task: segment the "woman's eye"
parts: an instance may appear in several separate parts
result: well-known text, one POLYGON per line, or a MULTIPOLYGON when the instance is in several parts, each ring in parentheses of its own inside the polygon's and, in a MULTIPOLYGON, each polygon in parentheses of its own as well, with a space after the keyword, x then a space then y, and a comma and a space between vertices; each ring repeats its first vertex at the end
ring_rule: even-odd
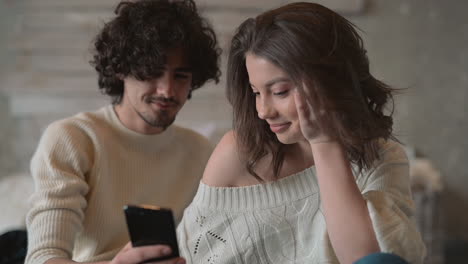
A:
POLYGON ((288 90, 282 90, 284 91, 276 92, 275 91, 274 95, 285 95, 290 91, 288 90))
POLYGON ((255 96, 259 96, 260 94, 261 93, 257 92, 254 91, 253 93, 255 96))

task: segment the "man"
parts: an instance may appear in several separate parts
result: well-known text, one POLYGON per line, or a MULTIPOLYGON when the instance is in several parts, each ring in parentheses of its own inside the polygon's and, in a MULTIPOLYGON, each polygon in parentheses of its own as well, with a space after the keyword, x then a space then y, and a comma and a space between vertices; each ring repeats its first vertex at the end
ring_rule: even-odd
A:
MULTIPOLYGON (((134 263, 168 254, 168 247, 162 245, 133 248, 128 242, 128 234, 122 209, 125 204, 150 204, 172 208, 177 218, 181 216, 182 211, 191 200, 211 151, 211 146, 205 138, 190 130, 171 125, 182 107, 193 91, 209 80, 219 81, 218 61, 220 53, 213 30, 198 13, 193 0, 142 0, 122 2, 116 8, 117 16, 105 25, 96 38, 93 64, 99 75, 98 81, 100 90, 112 98, 112 104, 93 112, 82 113, 53 123, 46 129, 31 162, 31 171, 37 188, 31 199, 31 208, 27 216, 28 240, 28 251, 26 263, 61 263, 109 261, 113 263, 134 263)), ((178 259, 173 259, 162 263, 175 263, 178 259)))

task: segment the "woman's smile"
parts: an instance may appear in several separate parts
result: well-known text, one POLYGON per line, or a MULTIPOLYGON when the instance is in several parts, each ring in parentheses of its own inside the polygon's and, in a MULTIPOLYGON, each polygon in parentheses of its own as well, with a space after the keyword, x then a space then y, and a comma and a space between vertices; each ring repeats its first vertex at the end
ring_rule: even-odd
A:
POLYGON ((291 122, 285 122, 287 123, 271 124, 270 125, 270 129, 275 133, 280 133, 284 132, 291 126, 291 122))

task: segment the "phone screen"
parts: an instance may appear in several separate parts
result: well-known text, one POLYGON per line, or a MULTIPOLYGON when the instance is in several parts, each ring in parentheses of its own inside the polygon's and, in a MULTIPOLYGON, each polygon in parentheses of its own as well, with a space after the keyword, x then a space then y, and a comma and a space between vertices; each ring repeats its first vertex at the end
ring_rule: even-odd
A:
POLYGON ((174 220, 172 212, 170 209, 153 206, 143 205, 126 205, 124 208, 129 233, 132 244, 134 247, 159 244, 169 245, 172 250, 172 255, 161 258, 148 260, 147 262, 167 259, 177 257, 179 256, 174 220))

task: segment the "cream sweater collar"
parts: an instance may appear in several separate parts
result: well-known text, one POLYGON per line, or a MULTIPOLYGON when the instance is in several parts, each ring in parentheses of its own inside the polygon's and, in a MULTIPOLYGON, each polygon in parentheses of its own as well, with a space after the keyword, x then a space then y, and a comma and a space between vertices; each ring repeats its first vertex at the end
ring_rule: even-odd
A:
POLYGON ((271 208, 283 205, 318 193, 319 190, 315 175, 315 167, 311 167, 305 170, 287 177, 272 182, 242 187, 212 187, 201 182, 196 195, 192 203, 194 205, 215 210, 224 210, 232 212, 239 211, 247 211, 271 208))
POLYGON ((124 139, 122 143, 128 144, 130 148, 136 147, 145 152, 158 152, 168 147, 175 142, 173 140, 176 133, 178 127, 174 125, 169 126, 164 132, 158 134, 152 135, 148 135, 139 133, 129 129, 122 124, 117 115, 112 105, 107 106, 102 108, 98 111, 98 115, 102 115, 104 118, 122 137, 124 139))

